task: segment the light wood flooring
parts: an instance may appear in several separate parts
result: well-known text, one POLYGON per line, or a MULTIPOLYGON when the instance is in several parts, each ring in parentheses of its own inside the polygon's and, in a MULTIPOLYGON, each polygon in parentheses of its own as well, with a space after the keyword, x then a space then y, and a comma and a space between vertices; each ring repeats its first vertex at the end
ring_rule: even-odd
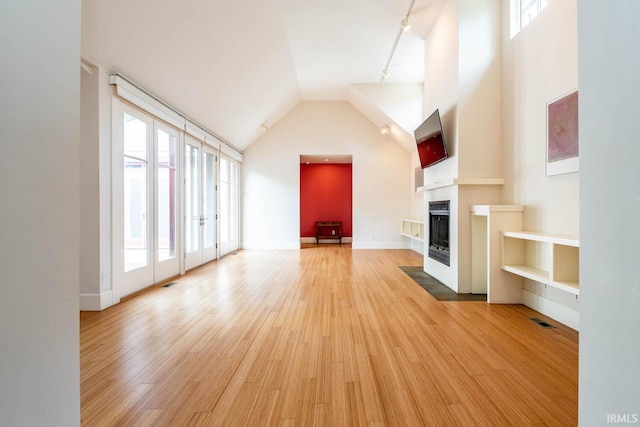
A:
POLYGON ((353 250, 347 245, 319 245, 296 251, 240 251, 180 277, 174 286, 149 290, 101 312, 81 312, 81 414, 83 426, 186 426, 190 425, 249 426, 257 425, 308 426, 532 425, 577 425, 578 333, 520 305, 489 305, 484 302, 437 302, 397 267, 401 265, 422 265, 422 256, 409 250, 353 250), (547 330, 528 320, 536 316, 558 327, 547 330))

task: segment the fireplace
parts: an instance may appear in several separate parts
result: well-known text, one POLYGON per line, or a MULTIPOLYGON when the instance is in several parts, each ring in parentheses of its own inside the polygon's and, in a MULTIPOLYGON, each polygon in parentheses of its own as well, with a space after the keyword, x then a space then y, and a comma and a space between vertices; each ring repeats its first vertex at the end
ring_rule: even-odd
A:
POLYGON ((450 215, 449 200, 445 201, 439 201, 429 202, 429 241, 428 256, 448 266, 450 265, 450 257, 449 234, 450 230, 449 221, 450 215))

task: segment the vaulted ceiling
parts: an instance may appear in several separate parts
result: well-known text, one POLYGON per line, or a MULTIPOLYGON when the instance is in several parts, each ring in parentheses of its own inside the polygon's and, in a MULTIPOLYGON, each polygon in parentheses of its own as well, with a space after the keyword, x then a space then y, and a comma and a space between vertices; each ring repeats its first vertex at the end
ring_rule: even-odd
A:
MULTIPOLYGON (((111 0, 82 0, 82 57, 108 71, 118 71, 240 149, 244 149, 263 133, 262 125, 272 126, 302 100, 351 100, 350 92, 355 84, 379 83, 400 28, 400 22, 411 8, 411 29, 401 36, 389 67, 390 74, 383 84, 423 82, 424 73, 424 36, 446 0, 406 0, 111 0)), ((371 104, 358 109, 376 109, 371 104)), ((361 96, 356 104, 363 104, 361 96)))

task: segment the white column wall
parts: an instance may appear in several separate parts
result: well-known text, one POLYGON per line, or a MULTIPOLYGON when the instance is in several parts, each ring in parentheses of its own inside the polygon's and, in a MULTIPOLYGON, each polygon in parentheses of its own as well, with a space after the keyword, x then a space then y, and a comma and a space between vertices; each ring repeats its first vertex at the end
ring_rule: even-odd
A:
POLYGON ((41 0, 0 3, 0 61, 2 65, 0 114, 2 131, 0 181, 0 243, 0 270, 2 274, 2 296, 0 300, 0 426, 72 426, 80 424, 79 337, 78 303, 79 283, 79 182, 80 84, 80 0, 53 2, 41 0))
POLYGON ((97 66, 89 66, 90 72, 83 70, 81 80, 81 130, 80 151, 81 161, 80 172, 81 222, 80 303, 80 309, 91 311, 101 310, 113 304, 111 256, 111 130, 112 88, 107 71, 97 66))
POLYGON ((581 244, 580 261, 581 315, 579 389, 579 422, 581 426, 601 426, 611 424, 635 425, 640 422, 640 370, 637 365, 640 358, 640 264, 638 258, 640 195, 640 146, 637 141, 640 130, 640 87, 636 78, 640 73, 640 29, 638 22, 640 3, 632 1, 603 2, 598 0, 580 0, 578 11, 578 42, 580 85, 579 113, 580 133, 580 232, 581 244))
POLYGON ((425 40, 425 63, 424 104, 423 113, 425 118, 432 114, 435 109, 439 109, 448 152, 449 158, 424 170, 424 181, 425 185, 439 181, 458 177, 458 117, 459 83, 459 0, 448 0, 441 11, 432 29, 425 40))
POLYGON ((99 250, 100 234, 100 205, 99 201, 100 189, 99 176, 96 172, 99 166, 99 113, 99 77, 97 67, 85 64, 81 70, 80 133, 80 230, 82 238, 80 242, 80 295, 99 293, 100 281, 100 254, 99 250))
POLYGON ((501 99, 500 10, 499 0, 459 0, 459 55, 458 74, 459 96, 457 106, 458 130, 458 178, 489 178, 502 177, 501 128, 501 99))

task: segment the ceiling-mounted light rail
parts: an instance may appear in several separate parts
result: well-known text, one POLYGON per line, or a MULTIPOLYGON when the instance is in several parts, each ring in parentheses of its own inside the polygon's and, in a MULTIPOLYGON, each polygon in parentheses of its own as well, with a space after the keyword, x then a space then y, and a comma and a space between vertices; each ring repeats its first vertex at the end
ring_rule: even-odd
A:
POLYGON ((410 27, 409 17, 415 2, 415 0, 412 0, 409 8, 405 18, 401 20, 401 26, 395 40, 388 59, 382 73, 381 82, 385 80, 390 75, 389 71, 389 67, 393 58, 396 49, 399 42, 400 38, 404 32, 408 31, 410 27))

